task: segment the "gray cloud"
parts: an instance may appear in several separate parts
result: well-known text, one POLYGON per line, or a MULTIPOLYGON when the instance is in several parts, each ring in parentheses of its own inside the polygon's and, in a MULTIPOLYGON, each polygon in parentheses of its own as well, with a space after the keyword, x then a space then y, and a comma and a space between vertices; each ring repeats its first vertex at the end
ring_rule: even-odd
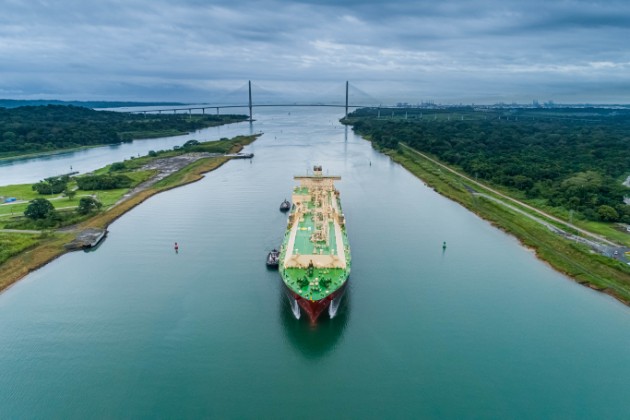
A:
POLYGON ((415 101, 430 99, 440 102, 476 102, 541 100, 607 102, 630 102, 630 51, 626 45, 630 35, 630 5, 623 1, 495 1, 330 1, 220 1, 110 0, 84 2, 76 0, 30 1, 3 0, 0 5, 0 96, 33 98, 213 101, 240 87, 249 79, 280 97, 321 93, 348 80, 380 101, 415 101))

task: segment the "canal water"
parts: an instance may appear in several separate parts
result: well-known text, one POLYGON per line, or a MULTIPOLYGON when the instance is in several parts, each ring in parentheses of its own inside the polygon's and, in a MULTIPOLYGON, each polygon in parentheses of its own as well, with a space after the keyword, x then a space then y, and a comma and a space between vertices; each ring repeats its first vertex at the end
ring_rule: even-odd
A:
MULTIPOLYGON (((264 110, 253 124, 221 130, 266 133, 245 150, 256 154, 254 160, 233 160, 196 183, 155 196, 111 225, 108 238, 96 251, 67 254, 35 272, 0 295, 0 418, 164 417, 177 418, 407 418, 430 417, 459 418, 623 418, 630 414, 630 310, 613 299, 577 285, 548 267, 515 240, 434 191, 337 123, 339 111, 322 109, 264 110), (282 290, 278 273, 265 268, 266 252, 280 244, 287 220, 277 207, 290 193, 293 175, 302 173, 320 163, 326 173, 342 175, 339 184, 353 258, 349 289, 335 317, 311 326, 306 319, 296 319, 282 290)), ((25 172, 38 162, 24 162, 14 170, 25 172)))

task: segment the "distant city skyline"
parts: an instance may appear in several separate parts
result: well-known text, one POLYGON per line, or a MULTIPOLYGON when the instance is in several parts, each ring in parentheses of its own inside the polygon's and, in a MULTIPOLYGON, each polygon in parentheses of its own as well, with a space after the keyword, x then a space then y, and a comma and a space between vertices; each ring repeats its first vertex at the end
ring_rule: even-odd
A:
POLYGON ((0 22, 0 98, 133 101, 230 102, 250 79, 254 83, 256 99, 296 100, 306 97, 324 101, 343 96, 343 85, 348 79, 362 100, 386 103, 431 101, 444 104, 531 103, 553 101, 557 103, 630 103, 630 3, 622 1, 519 1, 479 0, 467 2, 390 1, 260 1, 236 0, 229 2, 190 0, 171 2, 153 0, 82 2, 76 0, 30 1, 4 0, 0 22))

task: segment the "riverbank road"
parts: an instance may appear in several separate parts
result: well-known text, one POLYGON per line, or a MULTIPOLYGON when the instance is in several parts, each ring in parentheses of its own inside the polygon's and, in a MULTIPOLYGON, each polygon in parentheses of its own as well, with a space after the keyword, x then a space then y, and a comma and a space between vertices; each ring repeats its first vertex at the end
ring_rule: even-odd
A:
POLYGON ((593 233, 556 217, 525 203, 500 192, 477 181, 424 154, 409 146, 403 143, 400 143, 402 147, 444 169, 474 185, 494 194, 495 195, 518 205, 539 215, 570 228, 606 246, 614 248, 619 248, 619 245, 602 236, 593 233))

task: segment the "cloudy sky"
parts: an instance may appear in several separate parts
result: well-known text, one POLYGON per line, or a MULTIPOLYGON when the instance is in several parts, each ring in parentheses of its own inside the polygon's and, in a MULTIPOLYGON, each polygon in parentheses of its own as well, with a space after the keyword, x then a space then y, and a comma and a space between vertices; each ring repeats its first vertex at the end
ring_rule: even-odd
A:
POLYGON ((477 103, 546 101, 567 102, 630 103, 630 1, 608 0, 597 1, 561 0, 382 1, 178 0, 0 0, 0 98, 50 99, 163 100, 218 103, 242 94, 244 84, 252 79, 255 94, 279 98, 342 96, 345 79, 351 82, 357 102, 433 101, 441 103, 477 103))

